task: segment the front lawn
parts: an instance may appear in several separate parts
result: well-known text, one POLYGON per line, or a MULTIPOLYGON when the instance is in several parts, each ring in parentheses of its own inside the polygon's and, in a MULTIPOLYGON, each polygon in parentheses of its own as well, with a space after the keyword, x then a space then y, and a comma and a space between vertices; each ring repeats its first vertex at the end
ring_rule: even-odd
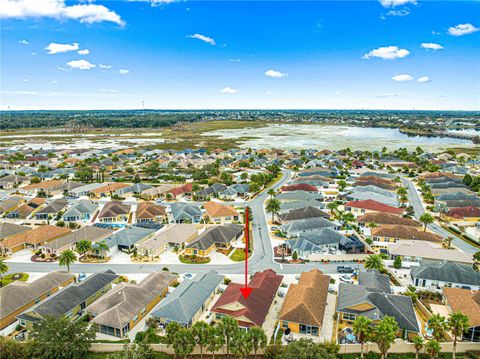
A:
MULTIPOLYGON (((234 252, 230 257, 231 260, 239 262, 245 260, 245 249, 241 248, 236 248, 234 252)), ((249 257, 250 259, 251 251, 250 253, 249 257)))
POLYGON ((2 287, 7 285, 17 280, 19 280, 23 282, 25 282, 28 280, 29 276, 27 273, 15 273, 4 276, 0 282, 2 287))

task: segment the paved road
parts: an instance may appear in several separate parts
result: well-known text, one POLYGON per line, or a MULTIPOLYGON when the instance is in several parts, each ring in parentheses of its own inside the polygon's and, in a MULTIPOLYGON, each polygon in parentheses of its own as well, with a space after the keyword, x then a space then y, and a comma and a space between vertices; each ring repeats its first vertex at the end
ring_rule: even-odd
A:
MULTIPOLYGON (((456 247, 465 252, 473 254, 480 250, 459 237, 446 230, 436 223, 432 223, 427 227, 435 233, 445 238, 450 237, 454 238, 452 242, 456 247)), ((410 204, 412 205, 415 211, 415 218, 419 219, 420 217, 425 211, 423 204, 417 191, 412 181, 406 178, 402 178, 403 183, 407 188, 407 193, 410 204)))
MULTIPOLYGON (((250 272, 254 272, 264 270, 269 268, 283 274, 294 274, 309 270, 313 268, 318 268, 325 273, 336 273, 336 263, 325 264, 319 263, 309 263, 301 265, 281 265, 273 261, 273 251, 270 240, 263 204, 268 196, 268 189, 272 188, 277 189, 284 185, 290 178, 291 174, 290 170, 284 170, 280 180, 265 190, 252 200, 243 204, 250 206, 253 216, 252 224, 253 228, 254 252, 249 261, 250 272)), ((81 264, 79 263, 71 265, 71 271, 75 273, 82 272, 91 273, 108 269, 111 269, 118 273, 132 274, 133 273, 147 273, 160 270, 165 267, 168 267, 170 271, 184 273, 190 272, 193 273, 205 270, 214 269, 218 270, 221 274, 240 274, 244 272, 244 262, 225 265, 218 265, 160 264, 135 264, 131 263, 119 264, 81 264)), ((9 273, 22 271, 27 272, 48 272, 60 269, 57 263, 30 263, 8 262, 9 269, 9 273)), ((342 265, 356 265, 352 262, 342 262, 342 265)))

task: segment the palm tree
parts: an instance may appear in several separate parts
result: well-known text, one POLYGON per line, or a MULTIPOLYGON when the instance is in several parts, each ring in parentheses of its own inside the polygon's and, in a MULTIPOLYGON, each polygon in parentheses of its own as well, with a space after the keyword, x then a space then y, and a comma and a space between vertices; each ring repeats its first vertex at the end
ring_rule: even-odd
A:
POLYGON ((246 340, 247 341, 251 343, 252 350, 254 351, 254 358, 257 358, 257 353, 258 349, 264 349, 267 344, 267 337, 264 331, 261 327, 251 327, 247 333, 246 340))
POLYGON ((379 349, 381 353, 382 359, 386 358, 391 345, 394 341, 396 337, 396 333, 400 330, 394 317, 389 316, 385 316, 382 320, 374 329, 374 339, 377 344, 379 349))
POLYGON ((368 228, 373 229, 373 228, 377 228, 378 226, 375 222, 372 222, 368 223, 368 228))
POLYGON ((456 350, 458 337, 462 337, 463 333, 468 330, 469 324, 469 318, 465 315, 458 311, 450 314, 447 320, 447 325, 454 337, 452 358, 455 359, 456 357, 456 350))
POLYGON ((437 354, 441 351, 441 347, 440 344, 437 340, 433 339, 430 339, 426 344, 426 351, 430 354, 430 358, 433 359, 434 359, 439 355, 437 354))
POLYGON ((355 217, 352 213, 348 212, 344 212, 346 213, 343 213, 341 218, 345 226, 346 226, 350 223, 354 221, 355 221, 355 217))
POLYGON ((244 358, 251 352, 252 348, 252 343, 247 339, 248 333, 242 330, 237 330, 233 336, 231 341, 230 348, 231 346, 231 351, 235 358, 239 357, 240 358, 244 358))
POLYGON ((325 206, 330 210, 330 214, 333 215, 334 213, 334 211, 336 211, 339 205, 336 201, 332 201, 334 202, 330 202, 325 206))
POLYGON ((0 259, 0 287, 4 286, 3 285, 3 275, 8 272, 9 268, 8 266, 3 259, 0 259))
POLYGON ((271 198, 267 200, 266 205, 266 212, 272 214, 272 224, 274 221, 274 216, 279 213, 280 209, 280 202, 278 199, 274 198, 271 198))
POLYGON ((76 261, 77 259, 77 257, 73 250, 66 250, 62 252, 59 257, 59 265, 62 266, 66 266, 67 268, 68 273, 70 273, 70 265, 76 261))
POLYGON ((424 342, 423 337, 416 335, 413 339, 413 343, 415 346, 416 353, 415 354, 415 358, 418 359, 420 350, 423 348, 424 344, 424 342))
POLYGON ((430 213, 426 212, 420 216, 419 221, 424 224, 424 231, 426 231, 428 224, 430 224, 434 222, 434 218, 433 217, 430 213))
POLYGON ((274 198, 275 197, 277 192, 276 191, 275 189, 271 188, 267 191, 267 194, 272 198, 274 198))
POLYGON ((428 329, 432 330, 433 332, 433 336, 435 340, 440 341, 443 339, 445 334, 447 325, 445 317, 444 317, 439 314, 433 314, 428 321, 427 325, 428 329))
POLYGON ((77 251, 83 255, 85 255, 85 253, 91 250, 91 242, 87 240, 79 240, 81 241, 77 242, 76 247, 77 251))
POLYGON ((227 353, 227 358, 230 358, 230 351, 231 343, 236 334, 239 330, 237 321, 231 317, 227 316, 224 316, 219 323, 220 327, 222 331, 225 342, 227 353))
POLYGON ((372 269, 380 271, 383 270, 384 266, 382 259, 382 257, 378 254, 371 254, 373 255, 369 255, 366 259, 364 265, 366 269, 372 269))
POLYGON ((109 250, 109 248, 105 241, 101 241, 97 243, 96 242, 96 247, 97 251, 99 251, 101 259, 104 259, 104 252, 105 252, 109 250))
POLYGON ((213 359, 215 358, 215 351, 220 350, 218 349, 222 348, 225 343, 225 338, 223 334, 223 329, 219 326, 214 326, 209 329, 211 333, 208 337, 207 349, 212 353, 213 359))
POLYGON ((353 325, 353 331, 361 345, 361 358, 365 357, 364 356, 364 344, 366 340, 370 334, 372 330, 372 320, 363 316, 358 316, 354 322, 353 325))
POLYGON ((201 359, 203 359, 203 348, 208 344, 209 340, 209 335, 211 335, 211 332, 209 330, 209 325, 203 321, 198 321, 192 326, 191 330, 194 337, 195 342, 200 348, 200 355, 201 359))
POLYGON ((176 355, 180 355, 186 358, 186 356, 192 353, 195 345, 195 340, 191 331, 187 328, 182 327, 174 334, 172 346, 176 355))

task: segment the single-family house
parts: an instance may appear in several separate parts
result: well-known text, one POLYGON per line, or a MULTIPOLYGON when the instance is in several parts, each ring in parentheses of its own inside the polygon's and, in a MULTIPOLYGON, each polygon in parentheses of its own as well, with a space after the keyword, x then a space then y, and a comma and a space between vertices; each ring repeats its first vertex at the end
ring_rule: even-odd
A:
POLYGON ((117 201, 111 201, 106 203, 103 207, 98 215, 98 222, 103 224, 124 225, 128 223, 130 215, 131 206, 117 201))
MULTIPOLYGON (((118 250, 129 253, 135 249, 135 244, 139 244, 147 240, 153 236, 157 229, 151 228, 146 228, 135 225, 124 228, 124 229, 116 232, 104 240, 108 247, 109 254, 116 253, 118 250)), ((102 253, 99 253, 96 245, 93 245, 92 248, 95 253, 102 255, 102 253)))
POLYGON ((239 213, 235 210, 233 206, 229 206, 218 202, 210 201, 204 204, 205 212, 211 222, 218 224, 228 223, 234 221, 239 221, 239 213))
POLYGON ((404 209, 391 206, 375 201, 375 200, 367 199, 368 200, 355 201, 351 201, 347 202, 344 206, 346 211, 351 213, 358 217, 358 216, 376 212, 391 213, 389 214, 401 215, 404 211, 404 209))
POLYGON ((282 224, 292 221, 301 220, 312 218, 322 218, 329 219, 331 215, 323 211, 317 207, 311 206, 301 208, 293 209, 288 212, 278 215, 277 217, 282 224))
POLYGON ((149 256, 158 256, 168 248, 173 248, 177 249, 182 248, 185 244, 195 240, 198 236, 198 230, 194 224, 179 223, 165 228, 158 232, 151 238, 136 245, 138 254, 149 256))
POLYGON ((176 202, 171 204, 171 211, 172 223, 199 223, 203 215, 202 211, 198 205, 191 204, 183 202, 176 202))
POLYGON ((165 325, 171 322, 175 322, 186 327, 190 327, 205 312, 215 296, 219 291, 219 286, 225 277, 214 270, 209 271, 201 272, 196 274, 193 279, 186 279, 165 299, 153 310, 151 316, 158 322, 165 325))
POLYGON ((38 220, 48 220, 53 218, 68 205, 68 200, 63 198, 61 198, 53 201, 49 204, 47 205, 35 212, 35 219, 38 220))
POLYGON ((239 240, 243 235, 244 225, 231 223, 224 225, 211 227, 206 229, 198 238, 187 244, 183 252, 188 255, 208 256, 212 251, 219 248, 228 251, 228 250, 233 242, 239 240))
POLYGON ((23 313, 18 315, 17 318, 22 326, 31 329, 34 323, 43 320, 49 316, 56 317, 67 317, 71 319, 77 319, 83 314, 87 306, 92 303, 110 290, 113 283, 118 281, 119 276, 109 269, 105 271, 95 273, 82 282, 73 284, 58 292, 54 295, 23 313))
POLYGON ((373 241, 380 242, 389 242, 394 243, 400 240, 419 240, 435 242, 442 242, 443 238, 435 233, 422 230, 414 227, 401 225, 382 225, 371 229, 371 236, 373 241))
POLYGON ((37 211, 45 204, 46 198, 36 197, 25 203, 24 203, 7 213, 6 217, 10 219, 25 219, 30 216, 31 216, 37 211))
POLYGON ((215 319, 219 320, 225 316, 229 316, 235 319, 241 328, 247 329, 253 326, 262 327, 269 312, 278 290, 284 277, 269 269, 262 272, 256 272, 251 279, 248 285, 252 290, 250 295, 246 299, 242 294, 240 290, 244 285, 243 284, 231 282, 224 292, 212 307, 211 312, 215 314, 215 319))
POLYGON ((125 337, 140 321, 146 317, 149 313, 166 295, 170 286, 176 282, 176 276, 168 272, 153 272, 137 284, 125 282, 120 283, 86 308, 86 312, 94 318, 90 321, 95 325, 96 330, 101 333, 118 337, 125 337))
POLYGON ((87 200, 81 200, 76 203, 72 205, 69 209, 66 210, 62 216, 63 222, 77 222, 84 221, 82 222, 90 221, 94 216, 98 209, 98 203, 93 201, 87 200))
POLYGON ((456 312, 460 312, 468 317, 468 326, 462 336, 462 341, 480 342, 480 291, 467 289, 443 287, 442 289, 443 295, 443 300, 450 313, 456 312))
POLYGON ((278 317, 281 327, 285 330, 288 328, 291 332, 315 336, 319 336, 323 324, 326 306, 327 306, 327 299, 330 277, 323 274, 319 269, 314 269, 308 272, 302 272, 297 284, 294 283, 290 285, 278 317))
POLYGON ((137 223, 146 223, 163 222, 166 218, 166 210, 164 206, 161 206, 151 202, 140 202, 137 206, 135 217, 137 223))
POLYGON ((480 272, 476 272, 471 265, 454 262, 443 262, 439 263, 425 263, 411 268, 411 276, 413 285, 426 288, 433 290, 439 290, 444 287, 450 287, 476 290, 480 290, 480 272))
POLYGON ((311 218, 300 220, 291 221, 287 223, 280 226, 280 231, 284 233, 288 238, 295 237, 299 237, 301 233, 306 233, 319 230, 322 228, 331 228, 335 230, 339 230, 341 226, 324 218, 318 217, 314 217, 316 218, 311 218))

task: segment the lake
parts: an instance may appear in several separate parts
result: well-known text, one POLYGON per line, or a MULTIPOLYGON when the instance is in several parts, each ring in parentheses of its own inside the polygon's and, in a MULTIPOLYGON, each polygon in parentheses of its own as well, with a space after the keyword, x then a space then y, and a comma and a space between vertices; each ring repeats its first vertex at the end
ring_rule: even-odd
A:
POLYGON ((203 134, 207 136, 217 136, 223 138, 249 137, 243 142, 242 147, 259 148, 307 149, 305 148, 338 150, 348 147, 353 150, 380 150, 383 146, 390 150, 402 147, 413 149, 419 146, 428 151, 434 152, 444 150, 450 147, 475 147, 471 141, 458 139, 433 137, 411 136, 400 133, 399 129, 381 128, 370 128, 306 124, 272 124, 262 128, 252 128, 216 130, 203 134))

